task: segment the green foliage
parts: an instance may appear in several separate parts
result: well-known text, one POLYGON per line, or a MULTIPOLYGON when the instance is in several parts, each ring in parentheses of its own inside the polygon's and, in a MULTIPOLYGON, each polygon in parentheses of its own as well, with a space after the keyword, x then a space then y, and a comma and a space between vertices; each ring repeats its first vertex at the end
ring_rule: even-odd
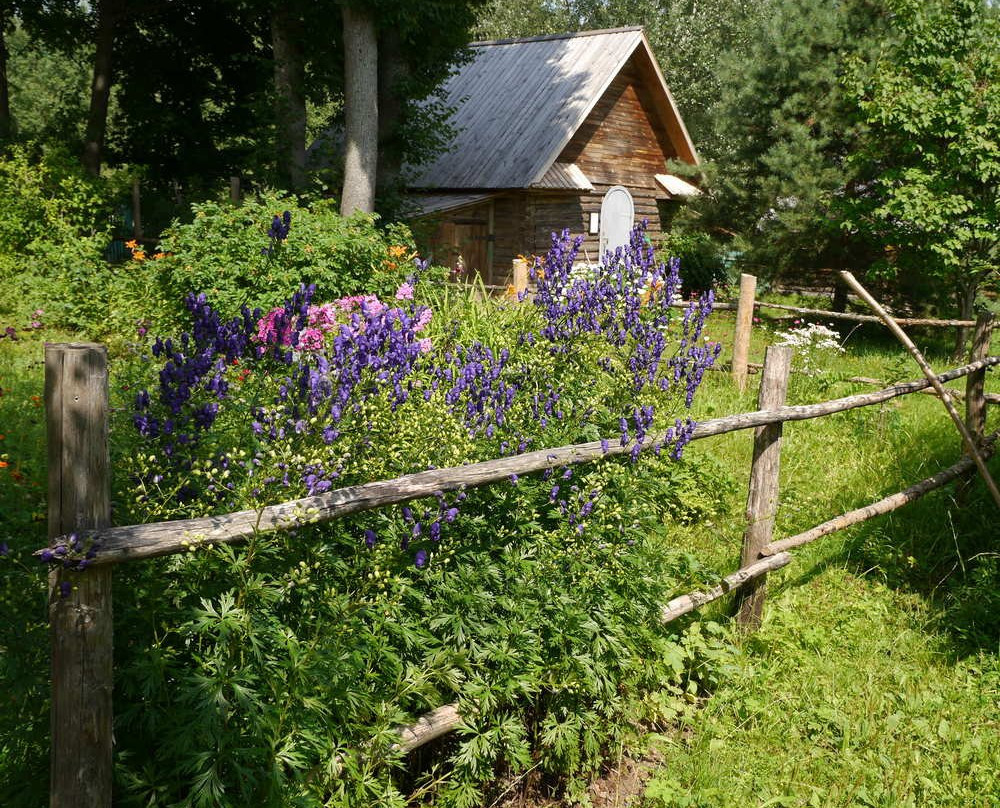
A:
POLYGON ((1000 137, 1000 17, 979 0, 936 0, 932 2, 889 0, 896 38, 870 65, 854 60, 847 82, 848 91, 869 131, 849 161, 869 180, 865 193, 854 196, 844 227, 887 245, 882 268, 891 275, 917 273, 942 282, 941 287, 958 295, 963 316, 971 315, 972 296, 988 278, 993 289, 998 289, 997 267, 1000 262, 1000 153, 997 148, 1000 137))
POLYGON ((864 267, 871 248, 861 239, 844 239, 836 209, 844 196, 856 193, 855 174, 845 162, 862 132, 840 87, 845 59, 852 54, 867 54, 883 37, 884 23, 879 4, 861 0, 833 4, 815 3, 808 0, 771 0, 751 28, 746 49, 722 58, 719 73, 721 86, 713 113, 717 128, 717 146, 710 155, 717 164, 709 172, 709 194, 693 203, 702 216, 693 226, 731 237, 754 273, 766 277, 818 267, 864 267))
POLYGON ((189 292, 206 293, 215 306, 228 317, 236 313, 242 304, 267 309, 282 302, 300 284, 316 283, 318 299, 329 300, 367 290, 390 298, 404 278, 412 273, 415 251, 409 229, 397 223, 380 230, 373 217, 357 214, 347 219, 340 217, 332 200, 322 200, 307 204, 274 193, 246 200, 239 208, 225 202, 210 201, 193 205, 194 219, 188 223, 175 222, 161 237, 158 250, 166 255, 156 261, 146 261, 142 270, 158 282, 165 298, 179 304, 189 292), (273 244, 267 233, 273 218, 291 211, 291 227, 287 239, 273 244))
POLYGON ((21 26, 6 34, 9 57, 7 72, 9 84, 13 137, 18 142, 40 142, 67 147, 82 141, 89 96, 90 71, 88 67, 86 48, 69 49, 48 47, 21 26))
POLYGON ((44 340, 66 340, 66 335, 48 328, 44 314, 36 319, 37 329, 27 322, 0 315, 0 334, 8 327, 16 328, 17 339, 0 338, 0 603, 5 617, 0 623, 0 677, 6 694, 0 701, 0 804, 43 805, 47 800, 48 765, 47 756, 49 726, 48 705, 50 659, 46 606, 47 602, 46 573, 30 554, 46 542, 46 471, 42 352, 44 340))
POLYGON ((706 232, 684 228, 675 228, 664 234, 657 249, 666 257, 679 258, 685 291, 699 291, 715 287, 730 280, 723 259, 722 248, 719 242, 706 232))
POLYGON ((86 177, 71 157, 57 150, 44 150, 39 153, 25 148, 12 148, 0 163, 0 283, 7 292, 0 304, 0 312, 17 319, 26 319, 32 310, 45 309, 52 320, 72 328, 86 329, 104 321, 107 317, 108 283, 102 253, 109 240, 108 229, 104 216, 114 192, 114 185, 86 177))

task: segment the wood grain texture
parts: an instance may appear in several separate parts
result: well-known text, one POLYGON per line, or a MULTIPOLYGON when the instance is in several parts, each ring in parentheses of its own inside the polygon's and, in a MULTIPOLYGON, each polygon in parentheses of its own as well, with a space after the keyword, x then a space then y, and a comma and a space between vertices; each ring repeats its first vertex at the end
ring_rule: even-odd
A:
MULTIPOLYGON (((606 449, 597 441, 549 449, 452 468, 413 473, 393 480, 372 482, 263 508, 210 517, 112 528, 99 531, 103 547, 94 564, 108 564, 181 552, 205 543, 240 541, 257 532, 291 528, 308 522, 326 521, 338 517, 433 494, 437 491, 449 491, 501 481, 513 473, 524 474, 552 467, 593 461, 628 453, 631 447, 621 447, 616 440, 610 440, 606 449)), ((926 388, 930 384, 926 379, 894 385, 880 391, 856 395, 812 405, 787 406, 773 411, 743 413, 703 422, 697 425, 692 439, 698 440, 729 432, 782 422, 811 419, 859 407, 872 405, 926 388)), ((948 371, 938 377, 942 382, 959 378, 981 367, 1000 365, 1000 357, 990 357, 985 360, 948 371)))
MULTIPOLYGON (((49 576, 49 613, 52 661, 51 744, 50 758, 50 807, 55 808, 109 808, 112 801, 112 621, 111 566, 78 573, 57 568, 49 576)), ((107 355, 104 346, 83 343, 45 345, 45 386, 49 487, 49 534, 51 539, 75 531, 106 528, 110 523, 110 465, 108 447, 108 406, 107 355)))
POLYGON ((733 352, 731 368, 733 381, 741 393, 745 389, 747 381, 747 365, 751 335, 757 277, 745 273, 740 275, 739 288, 739 295, 734 333, 733 352))
POLYGON ((411 725, 398 730, 400 740, 396 747, 405 754, 435 739, 452 731, 462 724, 462 719, 455 704, 442 706, 423 716, 411 725))
MULTIPOLYGON (((741 557, 741 567, 747 567, 760 559, 760 550, 771 541, 778 505, 782 422, 756 428, 755 434, 746 513, 747 526, 744 533, 741 557)), ((761 379, 757 410, 765 411, 779 409, 785 402, 792 355, 792 347, 771 345, 767 349, 761 379)), ((766 577, 762 575, 743 588, 737 603, 737 619, 741 626, 750 629, 760 626, 766 590, 766 577)))
MULTIPOLYGON (((763 302, 758 301, 754 307, 787 311, 792 313, 858 322, 883 323, 882 318, 872 315, 866 315, 844 312, 796 307, 788 305, 763 302)), ((966 327, 974 325, 974 321, 951 319, 907 318, 890 318, 897 324, 903 326, 936 327, 966 327)))
MULTIPOLYGON (((920 498, 926 494, 960 478, 974 468, 974 462, 971 457, 967 456, 955 464, 903 490, 870 504, 843 514, 794 536, 771 543, 761 550, 761 555, 767 556, 783 552, 808 543, 834 532, 895 510, 920 498)), ((987 457, 993 453, 995 441, 999 433, 994 433, 984 445, 983 454, 987 457)))
MULTIPOLYGON (((986 425, 985 368, 969 374, 966 378, 966 389, 965 394, 967 426, 977 445, 982 441, 986 425)), ((995 318, 991 312, 983 312, 977 319, 969 356, 970 363, 980 361, 988 357, 992 332, 995 324, 995 318)))
POLYGON ((789 553, 780 553, 760 560, 731 574, 724 577, 719 585, 710 589, 697 591, 672 599, 661 611, 661 622, 666 623, 676 619, 743 586, 758 577, 788 564, 793 559, 789 553))

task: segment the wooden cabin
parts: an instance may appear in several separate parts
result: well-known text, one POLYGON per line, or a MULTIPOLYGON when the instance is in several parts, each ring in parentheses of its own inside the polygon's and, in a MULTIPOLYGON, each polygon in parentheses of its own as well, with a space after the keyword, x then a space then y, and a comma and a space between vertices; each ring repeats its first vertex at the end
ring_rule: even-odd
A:
POLYGON ((510 284, 512 260, 518 256, 541 255, 548 251, 553 230, 585 235, 584 257, 596 262, 605 250, 624 244, 635 221, 647 220, 654 240, 669 220, 671 206, 699 189, 666 171, 670 158, 697 166, 697 154, 641 27, 474 43, 473 57, 444 84, 438 98, 456 108, 451 123, 457 132, 448 151, 418 170, 408 186, 416 211, 414 218, 428 225, 425 245, 437 263, 478 271, 488 285, 510 284))

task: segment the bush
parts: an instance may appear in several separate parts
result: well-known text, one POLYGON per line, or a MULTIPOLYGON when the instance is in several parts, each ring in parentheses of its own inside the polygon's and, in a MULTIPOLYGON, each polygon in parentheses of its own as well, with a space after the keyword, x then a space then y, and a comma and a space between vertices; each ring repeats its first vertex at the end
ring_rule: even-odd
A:
POLYGON ((188 293, 205 293, 222 316, 234 316, 243 304, 267 309, 277 305, 302 284, 315 284, 319 298, 329 300, 363 292, 390 296, 405 277, 412 272, 416 253, 410 231, 401 223, 379 228, 375 217, 359 213, 345 219, 336 212, 333 200, 320 200, 307 205, 291 197, 270 194, 248 199, 238 208, 226 202, 204 202, 193 206, 194 219, 188 223, 176 222, 161 235, 158 251, 166 256, 148 265, 156 271, 167 299, 180 303, 188 293), (290 228, 281 220, 286 211, 289 215, 290 228))
POLYGON ((74 160, 63 152, 47 151, 37 154, 25 148, 12 148, 0 161, 0 283, 6 292, 0 302, 0 313, 11 319, 24 319, 33 309, 44 308, 53 320, 71 328, 86 328, 106 320, 108 300, 102 252, 109 239, 105 215, 114 192, 112 185, 86 176, 74 160))
POLYGON ((723 257, 724 249, 708 233, 695 231, 680 231, 664 233, 659 248, 662 255, 679 259, 684 275, 684 293, 699 292, 730 282, 723 257))
POLYGON ((124 395, 112 433, 116 463, 116 520, 131 523, 236 510, 399 474, 610 435, 631 454, 583 467, 558 467, 486 488, 445 493, 315 526, 305 512, 293 531, 254 536, 244 545, 213 547, 192 537, 191 552, 120 568, 115 575, 118 798, 124 806, 405 805, 391 729, 440 704, 458 701, 467 726, 445 750, 451 765, 417 780, 417 789, 440 805, 479 805, 498 776, 537 768, 575 793, 586 775, 630 741, 639 722, 670 722, 713 678, 725 658, 725 642, 711 632, 678 639, 658 624, 659 608, 683 583, 691 560, 665 548, 659 531, 670 507, 658 483, 694 427, 681 417, 715 353, 698 338, 711 298, 683 313, 668 306, 680 283, 675 267, 657 266, 638 232, 625 261, 612 261, 591 276, 572 273, 577 246, 560 239, 541 268, 535 305, 451 304, 454 313, 488 313, 442 323, 444 292, 403 283, 392 297, 316 302, 309 287, 272 311, 222 317, 202 295, 187 297, 188 331, 168 339, 143 338, 132 357, 118 361, 112 389, 124 395))

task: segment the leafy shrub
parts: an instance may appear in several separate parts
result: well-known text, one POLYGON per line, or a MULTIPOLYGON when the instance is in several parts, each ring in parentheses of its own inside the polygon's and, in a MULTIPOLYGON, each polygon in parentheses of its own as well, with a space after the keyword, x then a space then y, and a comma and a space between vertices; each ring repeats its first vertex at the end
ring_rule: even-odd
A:
POLYGON ((72 328, 84 328, 106 319, 107 293, 102 252, 108 241, 108 228, 103 218, 114 192, 113 185, 86 176, 74 160, 64 153, 48 150, 37 155, 26 148, 12 148, 0 161, 0 283, 5 291, 0 308, 8 317, 23 318, 33 309, 44 308, 54 320, 72 328))
POLYGON ((723 257, 723 247, 706 232, 678 230, 664 233, 659 246, 660 253, 665 256, 678 259, 684 269, 684 292, 696 291, 700 292, 730 281, 723 257))
POLYGON ((166 256, 147 265, 162 282, 166 299, 181 302, 188 293, 205 293, 224 317, 236 314, 242 306, 270 308, 280 304, 291 291, 303 284, 314 284, 321 299, 328 300, 363 292, 390 295, 412 269, 412 259, 416 255, 411 234, 403 224, 392 224, 379 229, 373 216, 358 214, 346 219, 338 215, 332 200, 319 200, 308 206, 291 197, 270 194, 248 199, 239 207, 218 200, 193 205, 194 219, 188 223, 175 222, 161 237, 158 250, 166 256), (287 210, 291 227, 286 227, 281 217, 287 210), (275 216, 281 226, 277 232, 273 229, 275 216))
POLYGON ((629 741, 636 722, 668 722, 717 672, 726 644, 710 632, 682 642, 663 630, 656 618, 690 562, 663 548, 659 530, 670 506, 656 485, 670 454, 679 455, 694 423, 679 419, 716 353, 698 338, 712 298, 681 312, 668 306, 680 283, 676 266, 657 266, 639 231, 628 248, 591 277, 571 275, 578 244, 559 238, 541 267, 535 305, 499 306, 483 319, 449 323, 425 302, 420 281, 399 285, 390 301, 371 296, 319 304, 307 287, 275 310, 222 317, 202 295, 187 297, 190 330, 167 340, 145 336, 137 353, 118 364, 113 388, 136 398, 118 410, 114 430, 118 519, 135 522, 235 510, 404 473, 609 435, 630 453, 582 468, 559 467, 486 488, 437 495, 321 525, 309 525, 307 512, 291 532, 253 536, 245 545, 213 547, 193 538, 190 552, 123 568, 116 573, 117 771, 121 804, 202 806, 406 804, 394 775, 393 728, 442 703, 458 701, 466 723, 451 750, 450 773, 419 785, 441 805, 479 805, 495 776, 536 767, 577 791, 584 776, 629 741))

